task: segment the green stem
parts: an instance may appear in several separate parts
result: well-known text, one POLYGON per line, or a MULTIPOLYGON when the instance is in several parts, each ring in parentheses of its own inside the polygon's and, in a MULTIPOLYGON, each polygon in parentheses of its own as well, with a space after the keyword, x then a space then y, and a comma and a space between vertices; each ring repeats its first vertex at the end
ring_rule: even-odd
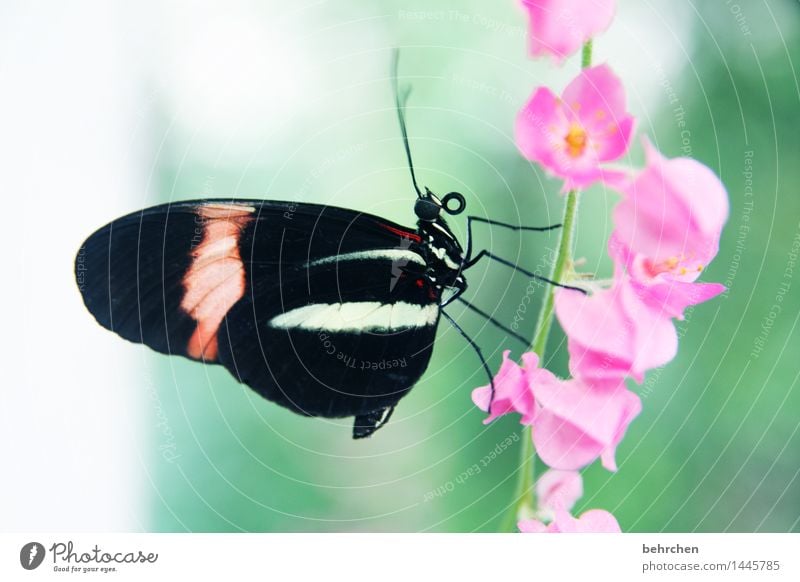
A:
POLYGON ((582 51, 581 68, 584 69, 591 67, 592 57, 592 50, 593 46, 591 38, 582 46, 582 51))
POLYGON ((534 467, 535 452, 533 446, 530 426, 523 426, 521 436, 520 457, 517 481, 513 502, 502 523, 501 531, 512 532, 517 531, 517 523, 520 518, 534 512, 534 478, 535 474, 534 467))
MULTIPOLYGON (((533 449, 531 427, 526 425, 522 431, 522 442, 520 448, 520 464, 514 502, 503 524, 503 531, 516 531, 516 521, 522 516, 533 513, 535 509, 534 468, 535 453, 533 449)), ((557 253, 550 276, 551 281, 561 282, 570 266, 572 257, 572 241, 578 205, 578 191, 573 189, 568 192, 566 201, 557 253)), ((554 286, 547 286, 545 295, 537 323, 531 348, 543 362, 548 338, 554 314, 554 286)), ((591 66, 592 58, 592 40, 590 39, 582 47, 581 69, 585 69, 591 66)))
MULTIPOLYGON (((571 257, 571 247, 578 202, 578 190, 571 190, 567 195, 560 238, 556 257, 550 278, 554 281, 561 282, 570 263, 571 257)), ((546 348, 547 341, 552 324, 554 309, 554 293, 555 289, 552 285, 546 287, 545 296, 533 340, 532 349, 543 360, 546 348)))

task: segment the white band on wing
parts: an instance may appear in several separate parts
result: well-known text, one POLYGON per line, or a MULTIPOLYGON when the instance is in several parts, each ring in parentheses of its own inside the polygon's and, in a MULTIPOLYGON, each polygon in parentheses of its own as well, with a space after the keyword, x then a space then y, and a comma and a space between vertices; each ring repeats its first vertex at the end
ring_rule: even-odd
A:
POLYGON ((433 325, 437 322, 439 308, 439 304, 420 305, 403 302, 389 303, 384 304, 376 301, 326 304, 313 304, 294 309, 272 318, 267 325, 274 328, 315 330, 333 332, 385 332, 433 325))
POLYGON ((309 267, 325 264, 356 260, 366 260, 385 259, 393 261, 406 263, 411 262, 422 266, 426 266, 426 264, 421 256, 413 251, 402 249, 376 249, 374 250, 359 251, 326 257, 312 261, 308 263, 309 267))

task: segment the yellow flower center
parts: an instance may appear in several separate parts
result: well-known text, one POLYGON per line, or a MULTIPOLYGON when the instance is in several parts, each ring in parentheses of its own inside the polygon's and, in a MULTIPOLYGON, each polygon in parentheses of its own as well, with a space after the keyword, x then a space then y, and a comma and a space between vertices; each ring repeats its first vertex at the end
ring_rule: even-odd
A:
POLYGON ((568 153, 571 157, 576 158, 582 155, 587 145, 587 138, 585 130, 578 124, 572 124, 565 138, 568 153))
MULTIPOLYGON (((655 276, 662 273, 669 273, 673 275, 686 275, 689 270, 688 268, 691 263, 685 255, 670 257, 658 263, 654 263, 648 260, 644 266, 651 276, 655 276)), ((698 264, 694 267, 698 273, 703 270, 704 265, 698 264)))

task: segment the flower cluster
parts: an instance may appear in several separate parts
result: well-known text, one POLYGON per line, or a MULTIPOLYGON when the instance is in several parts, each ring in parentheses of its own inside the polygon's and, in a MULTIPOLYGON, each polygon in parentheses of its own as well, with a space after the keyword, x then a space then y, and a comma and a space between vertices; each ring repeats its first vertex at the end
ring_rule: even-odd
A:
MULTIPOLYGON (((564 182, 564 191, 572 191, 599 182, 619 192, 621 200, 612 213, 614 228, 607 247, 615 267, 610 283, 591 282, 591 294, 564 288, 555 291, 555 314, 568 340, 570 379, 561 379, 539 365, 539 356, 531 351, 522 355, 520 365, 510 359, 507 350, 493 384, 473 391, 473 402, 488 414, 487 423, 504 414, 518 413, 522 424, 532 427, 532 439, 537 455, 552 469, 539 479, 537 519, 520 521, 520 531, 538 532, 620 531, 611 513, 593 509, 576 518, 568 513, 583 491, 578 470, 598 459, 607 470, 616 471, 615 451, 631 422, 641 411, 641 399, 625 385, 629 378, 641 384, 647 371, 667 364, 677 354, 678 336, 673 319, 682 319, 686 308, 704 302, 724 291, 723 285, 696 281, 718 250, 721 232, 728 216, 728 196, 721 182, 709 168, 689 158, 667 159, 645 138, 646 165, 637 171, 607 166, 627 153, 631 143, 635 120, 627 111, 623 84, 607 65, 584 68, 559 97, 545 87, 537 88, 516 120, 516 141, 521 153, 564 182)), ((531 54, 550 54, 559 62, 608 26, 614 11, 613 0, 522 0, 531 18, 531 54)))

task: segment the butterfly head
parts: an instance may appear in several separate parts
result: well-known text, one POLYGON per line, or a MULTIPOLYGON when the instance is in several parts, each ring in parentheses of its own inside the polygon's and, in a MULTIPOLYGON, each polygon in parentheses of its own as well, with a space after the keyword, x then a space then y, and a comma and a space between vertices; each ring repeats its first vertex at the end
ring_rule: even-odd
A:
POLYGON ((418 198, 415 204, 414 211, 419 221, 424 222, 435 222, 440 219, 442 210, 451 215, 457 215, 464 211, 466 204, 464 196, 457 192, 450 192, 441 200, 427 188, 424 196, 418 198))

